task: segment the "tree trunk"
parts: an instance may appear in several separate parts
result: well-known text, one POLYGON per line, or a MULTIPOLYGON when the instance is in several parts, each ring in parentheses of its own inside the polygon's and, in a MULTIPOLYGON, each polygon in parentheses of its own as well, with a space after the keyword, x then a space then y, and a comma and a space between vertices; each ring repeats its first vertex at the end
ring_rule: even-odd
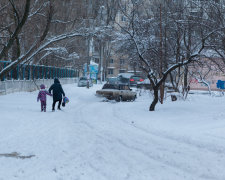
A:
POLYGON ((154 99, 150 106, 149 111, 155 111, 155 107, 158 102, 158 88, 153 88, 154 92, 154 99))
POLYGON ((17 38, 26 22, 28 18, 29 14, 30 7, 31 1, 32 0, 26 0, 26 3, 23 17, 21 21, 22 22, 17 23, 19 24, 17 25, 15 30, 4 48, 1 50, 0 55, 0 61, 5 55, 6 57, 6 54, 13 44, 15 39, 17 38))
POLYGON ((187 92, 188 82, 188 67, 186 64, 184 71, 184 93, 187 92))

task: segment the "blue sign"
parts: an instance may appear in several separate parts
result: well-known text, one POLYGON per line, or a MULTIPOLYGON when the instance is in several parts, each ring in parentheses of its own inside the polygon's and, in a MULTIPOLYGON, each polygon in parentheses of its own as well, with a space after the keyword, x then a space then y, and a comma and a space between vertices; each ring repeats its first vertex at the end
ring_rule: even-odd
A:
MULTIPOLYGON (((98 73, 98 65, 94 65, 90 64, 89 67, 89 72, 92 73, 98 73)), ((84 64, 84 71, 86 74, 87 70, 87 64, 84 64)))
POLYGON ((225 81, 219 80, 217 82, 217 88, 221 89, 225 89, 225 81))
MULTIPOLYGON (((89 70, 89 78, 92 79, 93 83, 97 83, 98 73, 98 65, 96 64, 90 64, 89 66, 88 64, 89 70)), ((87 64, 84 64, 84 76, 87 76, 87 64)))
POLYGON ((91 73, 98 73, 98 65, 91 65, 89 66, 90 72, 91 73))

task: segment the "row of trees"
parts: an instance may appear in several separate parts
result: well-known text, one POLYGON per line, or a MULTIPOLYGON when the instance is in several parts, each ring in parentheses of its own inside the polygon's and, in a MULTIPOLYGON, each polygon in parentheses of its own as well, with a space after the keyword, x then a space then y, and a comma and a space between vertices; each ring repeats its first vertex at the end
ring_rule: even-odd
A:
MULTIPOLYGON (((0 5, 0 60, 8 60, 12 63, 0 71, 0 78, 1 78, 20 63, 75 67, 82 69, 84 63, 90 63, 90 53, 93 47, 99 52, 100 60, 99 64, 106 68, 108 59, 110 59, 112 50, 129 58, 132 65, 140 67, 146 74, 153 86, 154 94, 154 99, 149 108, 153 112, 158 101, 163 102, 164 84, 166 80, 170 79, 174 87, 178 91, 182 91, 184 95, 188 90, 188 78, 189 70, 188 65, 194 62, 198 63, 200 59, 207 58, 211 58, 218 67, 222 70, 225 63, 225 29, 224 25, 225 21, 225 8, 224 3, 217 0, 198 1, 192 0, 108 0, 69 0, 65 1, 41 0, 1 0, 0 5), (116 19, 120 15, 124 16, 125 21, 122 23, 116 19), (219 63, 213 59, 215 56, 220 58, 223 64, 219 63), (178 88, 180 84, 183 84, 183 89, 178 88)), ((192 74, 196 76, 199 75, 192 70, 192 74)), ((100 68, 101 75, 103 72, 104 68, 100 68)))
MULTIPOLYGON (((225 9, 224 3, 213 0, 205 1, 196 1, 192 0, 188 1, 182 0, 177 1, 165 0, 162 1, 158 0, 144 0, 140 1, 130 1, 129 11, 123 11, 128 20, 126 26, 122 26, 118 24, 125 33, 119 34, 118 39, 120 41, 120 45, 119 49, 123 49, 130 53, 131 57, 142 69, 146 74, 152 84, 154 93, 154 99, 149 108, 150 111, 154 111, 159 99, 162 104, 163 99, 164 87, 165 81, 170 78, 175 90, 179 91, 179 85, 183 83, 183 88, 182 90, 184 94, 188 92, 188 71, 189 73, 188 65, 200 62, 199 60, 212 58, 219 55, 224 63, 224 51, 225 27, 224 25, 225 9), (159 98, 159 91, 160 93, 160 99, 159 98)), ((219 66, 221 69, 221 63, 216 62, 219 66)), ((198 73, 194 73, 195 77, 198 73)))
POLYGON ((0 69, 0 79, 12 69, 16 67, 19 63, 34 64, 40 64, 61 67, 67 66, 79 69, 83 69, 83 64, 90 61, 90 46, 93 38, 98 39, 99 46, 105 47, 105 39, 110 40, 109 29, 105 26, 109 26, 115 17, 115 9, 117 6, 117 1, 82 0, 52 1, 54 0, 2 0, 0 3, 0 60, 6 60, 12 63, 3 69, 0 69), (102 31, 107 32, 105 35, 102 31))

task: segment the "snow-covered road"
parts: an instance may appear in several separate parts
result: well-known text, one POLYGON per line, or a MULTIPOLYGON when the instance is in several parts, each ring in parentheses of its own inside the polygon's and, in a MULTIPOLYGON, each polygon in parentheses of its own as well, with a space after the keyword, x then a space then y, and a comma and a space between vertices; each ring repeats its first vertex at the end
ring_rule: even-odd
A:
POLYGON ((211 97, 204 95, 191 95, 187 101, 167 102, 163 105, 158 105, 155 112, 149 112, 148 108, 152 98, 147 93, 140 97, 134 102, 103 102, 95 96, 95 91, 102 86, 96 85, 90 89, 76 87, 76 85, 64 85, 64 89, 70 100, 69 104, 61 111, 51 112, 51 98, 48 96, 47 113, 40 113, 40 104, 36 102, 37 92, 27 93, 17 93, 0 96, 0 180, 127 180, 220 180, 225 180, 225 98, 211 97))

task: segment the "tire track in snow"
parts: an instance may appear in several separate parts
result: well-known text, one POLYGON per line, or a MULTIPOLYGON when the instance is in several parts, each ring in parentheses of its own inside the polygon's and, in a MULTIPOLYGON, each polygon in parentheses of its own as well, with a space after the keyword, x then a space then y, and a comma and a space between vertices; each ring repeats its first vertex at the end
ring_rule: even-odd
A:
MULTIPOLYGON (((128 151, 134 151, 135 153, 139 153, 145 156, 149 159, 153 160, 155 163, 160 164, 160 163, 180 171, 182 171, 182 174, 185 173, 189 172, 189 174, 195 174, 195 172, 187 167, 181 167, 181 164, 174 162, 170 162, 163 159, 163 158, 156 154, 149 153, 148 151, 146 152, 139 148, 129 145, 126 143, 124 141, 122 137, 116 137, 111 135, 113 134, 108 133, 104 136, 99 135, 101 136, 98 138, 100 138, 106 142, 115 143, 118 145, 125 147, 127 150, 128 151)), ((112 109, 112 114, 115 120, 114 122, 115 124, 117 123, 116 120, 120 119, 116 116, 113 115, 115 115, 114 112, 115 109, 112 109)), ((163 149, 164 147, 160 146, 159 147, 160 143, 157 143, 157 147, 159 150, 159 148, 163 149)), ((151 145, 156 146, 156 144, 154 143, 151 145)), ((137 144, 138 147, 141 144, 137 144)), ((120 128, 118 127, 115 125, 116 128, 120 128)), ((94 107, 90 107, 88 109, 92 108, 94 107)), ((115 154, 118 152, 114 152, 115 154)), ((91 106, 90 103, 89 106, 91 106)), ((97 132, 96 130, 95 134, 97 132)), ((148 141, 151 142, 151 141, 152 140, 148 141)), ((132 169, 131 166, 130 169, 132 169)), ((132 129, 134 128, 133 126, 132 129)), ((142 130, 141 132, 143 133, 142 130)), ((129 175, 128 176, 129 178, 129 175)))
MULTIPOLYGON (((157 132, 152 133, 143 128, 137 127, 136 125, 128 123, 125 119, 118 115, 118 114, 122 114, 117 112, 120 110, 115 107, 113 110, 114 116, 130 127, 133 127, 135 132, 137 129, 141 132, 145 134, 144 138, 148 139, 149 142, 151 147, 154 147, 161 151, 163 149, 167 151, 167 152, 166 156, 170 155, 174 156, 173 152, 178 155, 178 157, 182 155, 183 156, 191 158, 192 161, 196 161, 200 164, 202 163, 201 162, 204 158, 204 152, 202 155, 200 152, 202 159, 198 157, 194 156, 191 153, 187 154, 187 151, 184 155, 185 148, 189 148, 193 149, 190 151, 196 151, 197 154, 200 148, 201 149, 206 149, 208 152, 205 154, 210 154, 212 157, 216 156, 217 159, 221 157, 220 155, 224 153, 222 149, 220 149, 208 148, 208 145, 199 145, 197 141, 196 144, 194 144, 186 140, 183 143, 182 138, 180 138, 167 136, 161 133, 157 132), (178 152, 177 147, 181 146, 182 150, 182 152, 178 152), (159 139, 159 142, 167 143, 167 144, 162 144, 158 143, 154 140, 159 139), (169 148, 171 147, 176 147, 174 148, 169 148), (169 140, 169 144, 168 145, 168 140, 169 140), (146 138, 146 134, 148 135, 146 138), (184 145, 186 146, 182 147, 184 145)), ((184 172, 188 172, 191 174, 196 174, 197 178, 210 179, 219 179, 223 180, 225 178, 217 176, 215 171, 214 175, 210 174, 211 173, 202 174, 197 171, 195 171, 199 168, 196 167, 196 170, 187 165, 181 162, 177 162, 176 158, 175 160, 171 162, 167 160, 164 159, 164 157, 160 157, 158 153, 152 154, 151 150, 146 152, 139 148, 136 148, 139 146, 131 146, 125 143, 120 139, 119 140, 123 145, 136 151, 144 154, 150 158, 156 161, 159 161, 166 165, 176 168, 177 168, 184 172)), ((142 149, 145 149, 144 145, 142 149)), ((203 172, 207 172, 207 170, 203 172)))
MULTIPOLYGON (((127 120, 124 120, 127 118, 122 118, 122 117, 117 115, 118 113, 115 113, 119 111, 119 109, 114 109, 114 117, 115 116, 119 119, 126 124, 127 124, 134 127, 139 130, 144 132, 147 134, 158 137, 159 138, 167 139, 168 140, 173 141, 195 147, 199 149, 202 149, 213 152, 214 153, 220 154, 224 154, 225 156, 225 147, 221 146, 216 146, 213 144, 203 144, 199 141, 192 140, 187 137, 183 136, 184 137, 176 137, 168 134, 168 133, 156 131, 152 129, 149 131, 144 128, 138 126, 134 124, 131 125, 127 120)), ((119 113, 121 115, 123 114, 121 113, 119 113)))

